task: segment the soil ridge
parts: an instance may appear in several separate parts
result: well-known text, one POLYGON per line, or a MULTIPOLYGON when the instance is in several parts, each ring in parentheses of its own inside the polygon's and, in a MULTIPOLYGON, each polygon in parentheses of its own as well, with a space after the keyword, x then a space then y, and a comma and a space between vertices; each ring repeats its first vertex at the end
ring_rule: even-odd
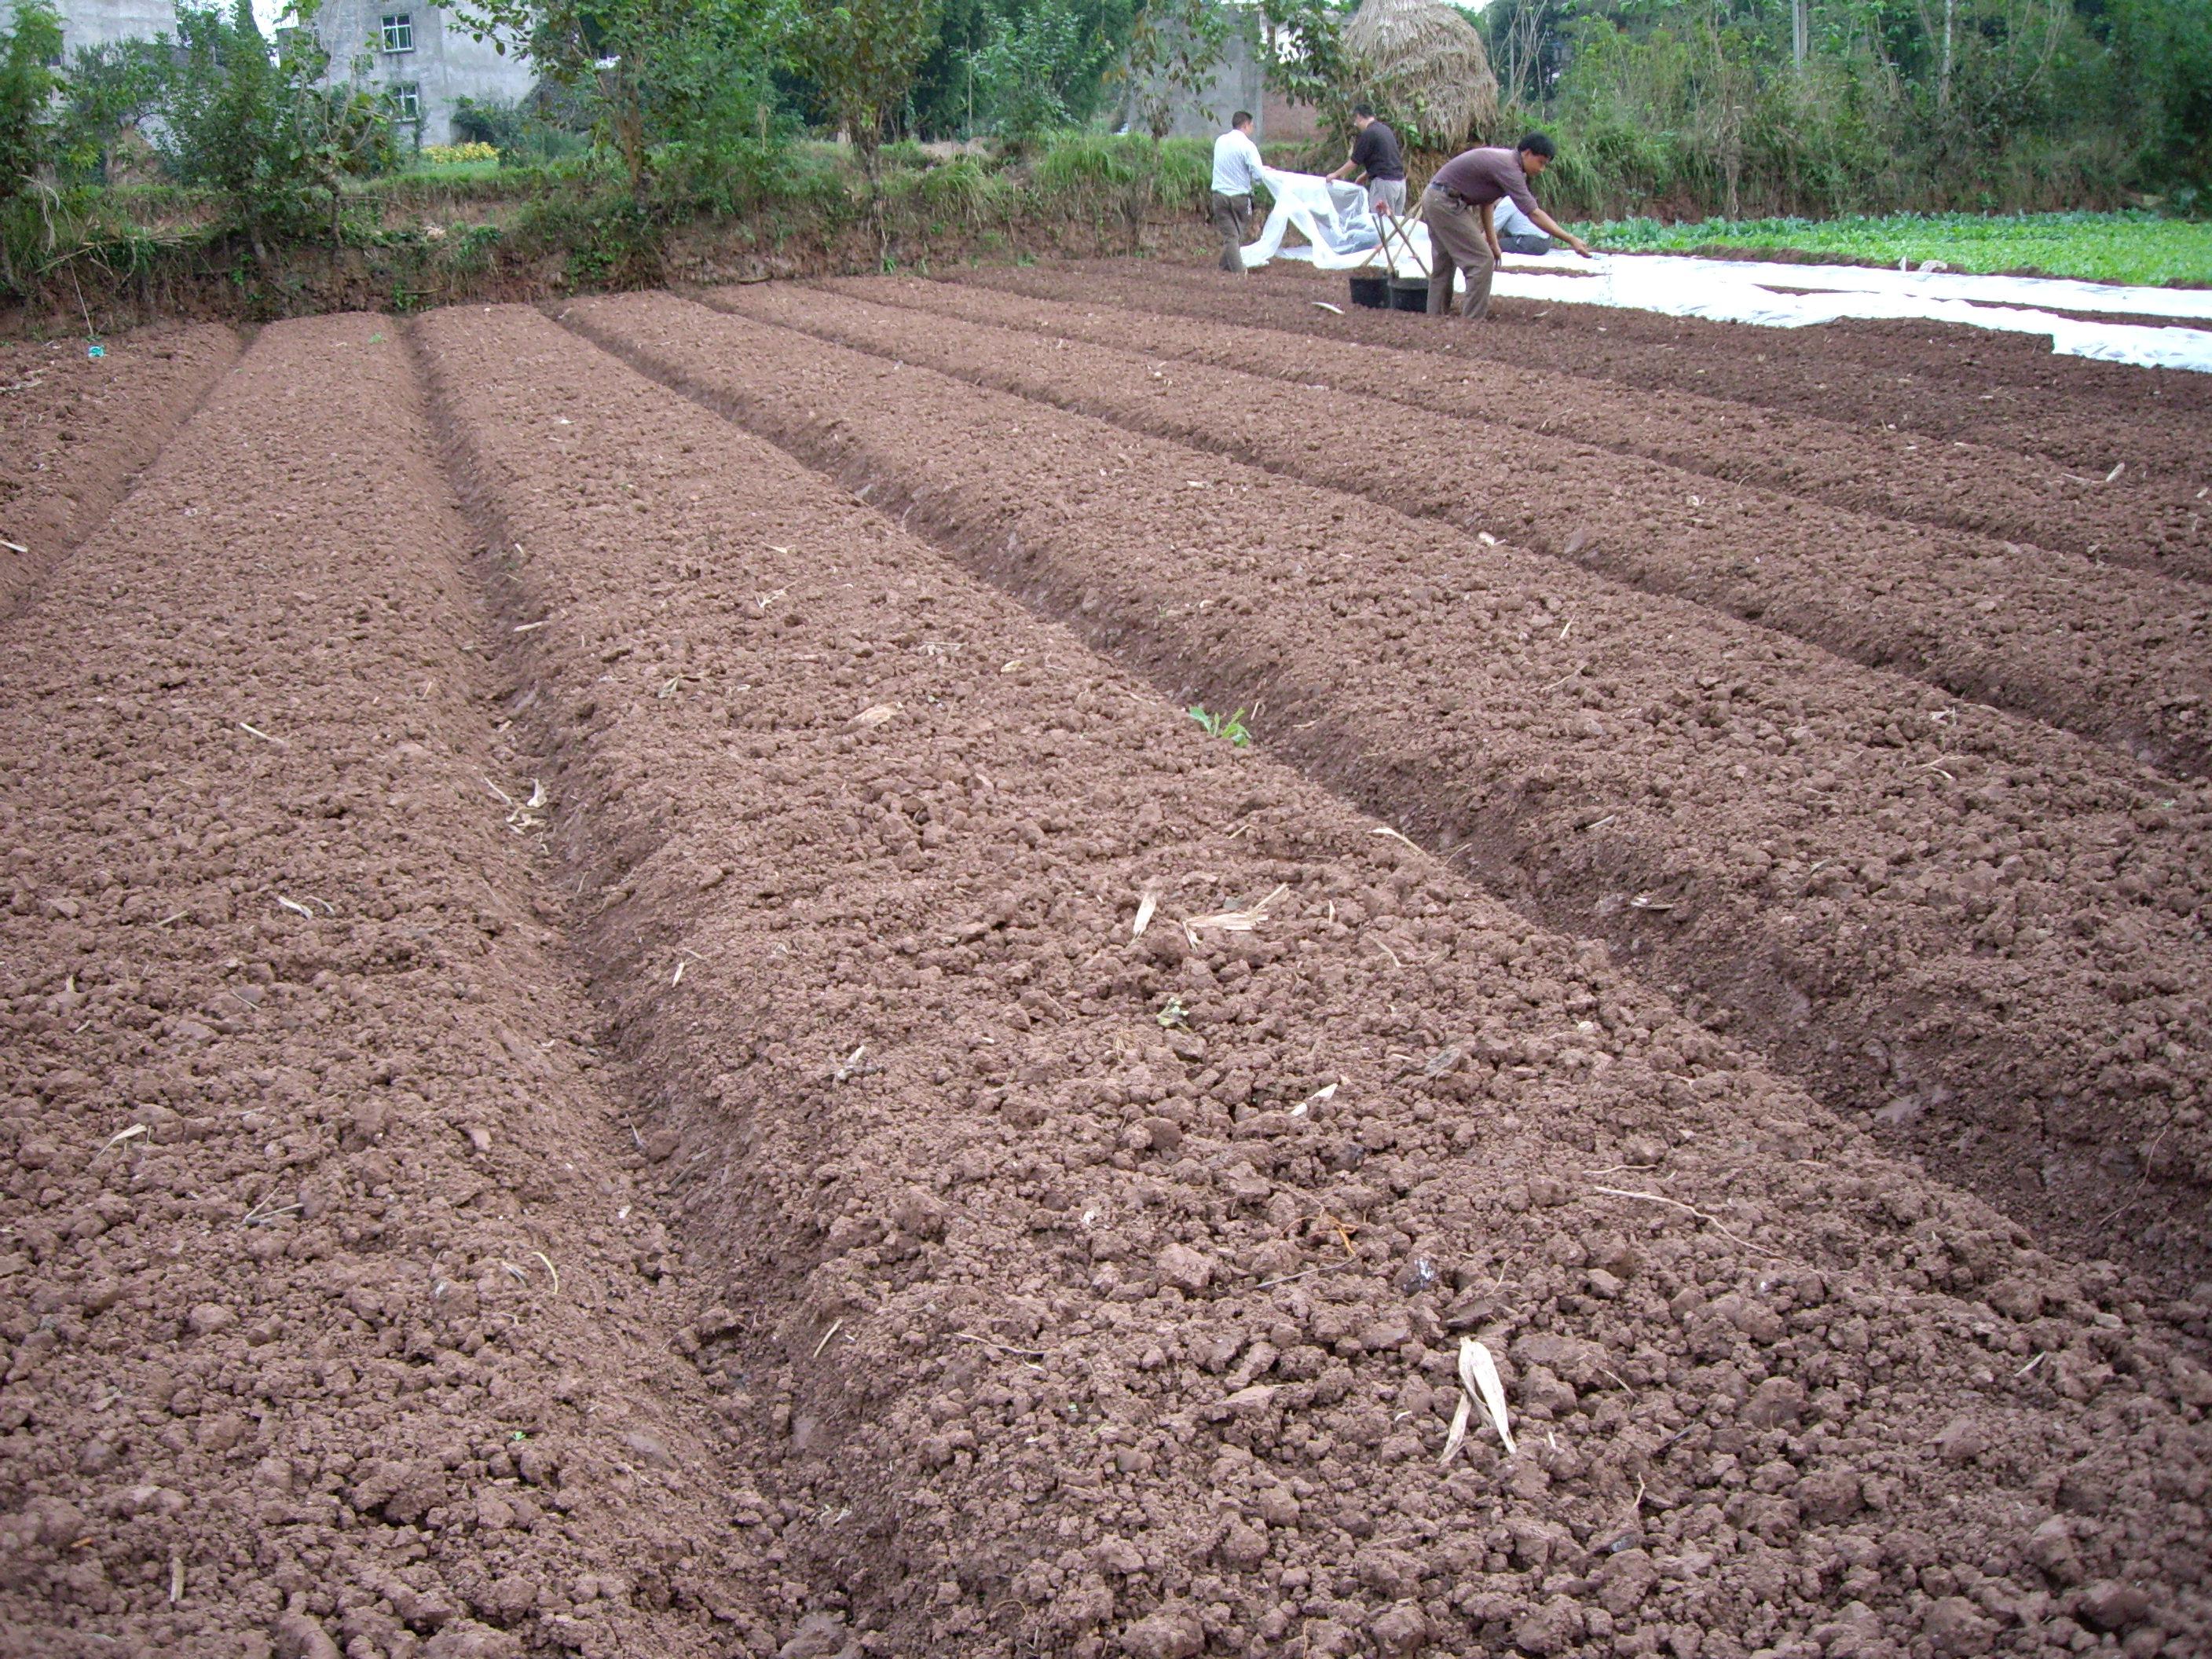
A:
POLYGON ((0 349, 0 377, 10 377, 0 427, 8 459, 0 467, 0 624, 30 604, 39 583, 106 517, 172 438, 191 421, 241 354, 242 343, 235 331, 210 325, 187 325, 142 332, 107 342, 97 360, 82 356, 76 340, 0 349))
POLYGON ((896 362, 905 362, 1316 485, 1567 560, 1639 591, 1682 598, 1795 636, 1866 666, 1913 675, 1960 695, 2073 731, 2178 776, 2202 776, 2212 760, 2212 592, 1958 532, 1942 534, 1801 502, 1753 486, 1703 482, 1671 466, 1603 455, 1481 421, 1425 416, 1395 402, 1354 394, 1280 398, 1261 376, 1200 362, 1167 367, 1126 350, 941 316, 918 338, 900 309, 846 295, 778 288, 746 290, 720 305, 896 362), (1464 429, 1464 441, 1444 445, 1455 461, 1414 483, 1373 456, 1416 454, 1464 429), (1339 441, 1347 420, 1361 434, 1359 447, 1339 441))
POLYGON ((1837 324, 1789 331, 1569 304, 1504 303, 1480 331, 1430 327, 1423 319, 1358 311, 1311 271, 1268 268, 1227 291, 1218 274, 1156 260, 1111 260, 1062 267, 975 267, 960 280, 1045 298, 1096 297, 1133 308, 1268 326, 1288 331, 1576 374, 1655 390, 1674 389, 1856 423, 1962 438, 2025 454, 2043 454, 2094 477, 2124 460, 2164 477, 2205 479, 2203 446, 2186 435, 2212 416, 2212 377, 2057 358, 2037 340, 1940 325, 1837 324), (1344 311, 1335 317, 1315 308, 1317 293, 1344 311))
MULTIPOLYGON (((1551 568, 1522 574, 1510 549, 1491 550, 1501 568, 1468 588, 1458 554, 1420 555, 1431 534, 1408 525, 1394 568, 1334 574, 1352 516, 1257 476, 1061 413, 730 317, 717 324, 665 295, 571 307, 570 324, 902 513, 1027 602, 1078 623, 1100 647, 1223 708, 1266 704, 1263 738, 1548 919, 1605 937, 1650 975, 1696 984, 1717 1018, 1747 1018, 1768 1049, 1823 1091, 1911 1131, 1923 1151, 2075 1249, 2119 1249, 2186 1275, 2203 1245, 2203 1164, 2195 1060, 2142 1073, 2149 1087, 2181 1090, 2170 1110, 2113 1067, 2114 997, 2137 1003, 2118 1020, 2164 1036, 2195 1019, 2189 923, 2154 921, 2167 994, 2154 1004, 2081 953, 2038 927, 1996 959, 1978 900, 1945 920, 1937 890, 2046 826, 2063 810, 2084 848, 2170 827, 2187 843, 2205 835, 2197 798, 2179 817, 2085 745, 1992 714, 1961 719, 1925 690, 1868 708, 1864 673, 1773 642, 1703 640, 1694 616, 1674 623, 1667 657, 1654 656, 1647 605, 1613 616, 1590 593, 1562 605, 1551 568), (2081 1228, 2111 1177, 2097 1163, 2118 1121, 2152 1153, 2129 1169, 2158 1209, 2142 1242, 2081 1228), (1698 708, 1718 694, 1765 700, 1804 737, 1767 747, 1725 697, 1704 708, 1758 787, 1712 797, 1698 708), (1869 793, 1863 835, 1811 829, 1842 790, 1869 793), (2046 793, 2033 811, 1988 785, 2016 775, 2075 793, 2065 810, 2046 793), (1626 716, 1655 748, 1632 765, 1614 757, 1611 722, 1626 716), (1891 814, 1940 835, 1925 870, 1905 875, 1916 843, 1891 814), (1273 544, 1246 545, 1254 507, 1264 501, 1273 544), (1123 550, 1133 536, 1173 551, 1133 562, 1123 550), (1210 471, 1207 494, 1186 493, 1188 471, 1210 471), (1424 727, 1407 727, 1405 708, 1433 710, 1424 727)), ((2117 924, 2132 907, 2104 882, 2045 863, 2031 904, 2117 924)))
POLYGON ((581 1000, 553 957, 534 871, 547 813, 523 756, 494 733, 477 600, 459 565, 469 543, 428 447, 418 388, 386 319, 342 315, 266 329, 111 517, 60 568, 0 654, 0 741, 21 757, 0 796, 9 860, 0 987, 0 1171, 9 1233, 0 1260, 0 1625, 42 1656, 134 1650, 511 1656, 554 1648, 720 1656, 754 1571, 727 1489, 699 1472, 743 1467, 676 1340, 690 1318, 678 1262, 639 1195, 617 1076, 593 1050, 581 1000))
MULTIPOLYGON (((566 733, 558 791, 578 804, 581 868, 605 907, 603 970, 627 1048, 659 1082, 693 1226, 720 1237, 734 1313, 763 1319, 716 1340, 774 1361, 740 1386, 831 1510, 860 1643, 959 1653, 1455 1652, 1506 1644, 1770 1643, 1786 1632, 2040 1633, 2093 1601, 2015 1577, 2014 1497, 1913 1447, 1960 1413, 1957 1392, 2013 1401, 2049 1369, 1965 1303, 1923 1292, 1872 1193, 1894 1186, 1927 1243, 1969 1235, 2007 1279, 2023 1264, 2075 1310, 2091 1280, 2033 1254, 1990 1210, 1897 1165, 1572 942, 1541 932, 1266 757, 1235 750, 820 477, 526 312, 426 319, 516 558, 544 719, 566 733), (1881 1402, 1854 1376, 1810 1386, 1771 1358, 1736 1404, 1737 1310, 1778 1342, 1793 1339, 1752 1310, 1810 1267, 1882 1350, 1881 1402), (1457 1338, 1449 1319, 1494 1345, 1527 1415, 1518 1473, 1486 1435, 1463 1472, 1440 1471, 1457 1338), (1506 1265, 1507 1238, 1542 1234, 1545 1256, 1633 1241, 1633 1267, 1506 1265), (1697 1500, 1635 1479, 1654 1443, 1672 1461, 1718 1433, 1738 1449, 1688 1468, 1697 1500), (1871 1528, 1929 1537, 1934 1578, 1893 1591, 1871 1528), (1681 1243, 1717 1268, 1680 1307, 1717 1345, 1702 1360, 1668 1314, 1681 1243), (1907 1334, 1949 1316, 2007 1349, 1996 1365, 1907 1334), (1788 1507, 1704 1485, 1754 1458, 1788 1507), (1654 1190, 1712 1194, 1714 1225, 1646 1196, 1654 1190), (1266 913, 1248 928, 1206 921, 1204 908, 1242 898, 1266 913), (1564 1044, 1620 1048, 1611 1065, 1563 1062, 1564 1044), (1820 1591, 1792 1599, 1790 1571, 1823 1559, 1820 1591)), ((2100 1386, 2143 1394, 2116 1453, 2087 1437, 2096 1408, 2038 1408, 2014 1441, 2044 1480, 2095 1450, 2130 1509, 2159 1458, 2193 1472, 2199 1431, 2161 1379, 2194 1364, 2147 1309, 2119 1317, 2136 1365, 2100 1386)), ((2139 1547, 2058 1512, 2051 1536, 2144 1582, 2144 1622, 2186 1637, 2203 1621, 2191 1534, 2169 1504, 2139 1547)))
POLYGON ((1243 322, 1143 313, 1081 297, 1048 301, 959 281, 877 276, 830 280, 820 286, 858 298, 981 323, 1200 362, 1304 386, 1323 384, 1450 416, 1498 422, 1725 480, 1814 498, 1848 511, 1975 532, 2198 581, 2212 581, 2212 548, 2201 535, 2204 504, 2192 499, 2196 483, 2148 486, 2140 474, 2112 480, 2074 477, 2050 459, 1958 441, 1939 445, 1919 434, 1765 410, 1690 392, 1657 392, 1492 361, 1478 370, 1425 353, 1256 327, 1243 322))

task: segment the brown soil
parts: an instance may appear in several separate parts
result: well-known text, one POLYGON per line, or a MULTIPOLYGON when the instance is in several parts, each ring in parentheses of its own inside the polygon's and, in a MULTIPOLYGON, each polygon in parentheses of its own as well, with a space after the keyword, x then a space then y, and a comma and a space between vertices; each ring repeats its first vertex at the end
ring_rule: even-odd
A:
MULTIPOLYGON (((1437 355, 1307 337, 1290 344, 1280 331, 1245 325, 1235 294, 1219 295, 1218 316, 1202 321, 1088 301, 1082 277, 1069 276, 1064 301, 1034 300, 975 284, 860 279, 833 285, 864 298, 1163 356, 1180 358, 1395 401, 1449 416, 1503 424, 1859 511, 1980 532, 2196 580, 2212 580, 2212 516, 2188 483, 2154 487, 2139 472, 2109 481, 2069 475, 2049 459, 1978 445, 1765 410, 1690 392, 1649 391, 1499 363, 1438 362, 1437 355)), ((1428 447, 1449 441, 1443 428, 1428 447)))
POLYGON ((1552 926, 1603 934, 1662 986, 1685 981, 1825 1095, 1905 1128, 1944 1168, 2081 1246, 2202 1262, 2212 1147, 2202 1121, 2209 1077, 2192 1045, 2157 1058, 2201 1013, 2207 799, 2057 733, 1851 666, 1678 601, 1652 599, 1503 544, 1487 549, 1414 520, 1053 410, 660 299, 577 307, 586 325, 913 515, 1036 602, 1083 620, 1100 641, 1227 707, 1261 705, 1261 735, 1522 899, 1552 926), (2124 1158, 2133 1209, 2101 1205, 2117 1155, 2124 1158), (2125 884, 2148 854, 2156 877, 2140 895, 2125 884), (2119 967, 2137 949, 2147 981, 2119 967))
MULTIPOLYGON (((1501 630, 1415 629, 1440 604, 1419 565, 1235 549, 1280 502, 1295 528, 1343 497, 665 297, 269 329, 121 507, 0 631, 0 1653, 480 1659, 495 1656, 1589 1654, 1865 1658, 2092 1650, 2180 1656, 2212 1645, 2204 1504, 2212 1487, 2212 1284, 2185 1287, 2190 1242, 2153 1170, 2098 1197, 2143 1203, 2152 1275, 2039 1249, 2014 1218, 1887 1152, 1648 982, 1648 954, 1548 929, 1524 912, 1617 882, 1653 820, 1716 785, 1750 801, 1788 796, 1779 889, 1761 896, 1886 962, 1936 937, 1889 930, 1851 884, 1801 895, 1815 841, 1852 842, 1863 760, 1853 732, 1885 728, 1907 769, 1924 749, 1953 778, 1908 775, 1877 821, 1905 836, 1978 833, 1991 876, 1932 851, 1986 939, 1978 984, 2038 999, 2055 953, 2030 946, 2087 918, 2140 994, 2122 1017, 2154 1066, 2191 987, 2154 901, 2195 854, 2203 806, 2073 740, 1964 709, 1939 750, 1899 729, 1947 705, 1796 644, 1496 549, 1480 598, 1501 630), (1437 774, 1363 711, 1429 707, 1417 665, 1496 660, 1424 730, 1439 763, 1492 746, 1534 821, 1598 746, 1551 718, 1619 725, 1650 658, 1692 688, 1673 723, 1638 739, 1675 805, 1627 801, 1623 823, 1559 818, 1566 853, 1522 873, 1479 848, 1423 848, 1328 793, 1328 742, 1414 832, 1437 774), (1132 668, 1184 688, 1195 643, 1290 659, 1330 689, 1273 691, 1242 749, 1206 733, 1132 668), (849 490, 578 337, 623 336, 665 374, 775 388, 793 441, 862 485, 849 490), (948 553, 885 515, 945 532, 951 509, 1011 490, 1017 555, 948 553), (1463 1340, 1497 1356, 1519 1449, 1480 1412, 1446 1463, 1463 1340), (1798 775, 1758 739, 1771 684, 1833 751, 1828 781, 1798 775), (1536 696, 1567 605, 1593 664, 1536 696), (836 453, 906 421, 894 466, 836 453), (948 511, 913 504, 908 469, 941 467, 948 511), (1486 893, 1449 854, 1472 852, 1522 901, 1486 893)), ((1644 927, 1705 937, 1705 918, 1643 892, 1644 927)))
POLYGON ((38 580, 107 513, 238 355, 239 339, 227 328, 188 325, 150 331, 106 342, 104 357, 91 360, 82 340, 58 340, 33 344, 0 343, 0 619, 10 616, 38 580))
MULTIPOLYGON (((2101 478, 2118 462, 2190 492, 2210 483, 2201 431, 2212 416, 2212 377, 2057 357, 2037 339, 1958 326, 1852 321, 1789 331, 1571 305, 1500 301, 1488 326, 1474 331, 1407 314, 1347 311, 1339 318, 1314 307, 1316 296, 1343 306, 1343 281, 1285 263, 1251 274, 1233 311, 1243 322, 1375 345, 1437 350, 1650 389, 1678 390, 1870 427, 1899 428, 2051 458, 2070 471, 2101 478)), ((1222 276, 1142 258, 1103 261, 1077 268, 1089 297, 1169 313, 1218 317, 1222 276)), ((962 273, 963 279, 1047 298, 1070 297, 1059 268, 985 268, 962 273)))
POLYGON ((1295 393, 1244 373, 966 322, 780 286, 750 292, 742 302, 750 313, 892 358, 913 362, 1212 450, 1565 558, 1651 592, 1688 597, 1813 641, 1868 665, 1911 672, 1954 693, 2023 712, 2113 744, 2160 769, 2199 775, 2212 763, 2212 595, 2146 574, 2097 568, 2079 557, 1854 514, 1492 423, 1448 421, 1401 404, 1302 382, 1295 393))
POLYGON ((434 459, 404 349, 386 319, 343 316, 269 330, 128 498, 9 627, 0 661, 0 751, 12 757, 0 820, 12 901, 0 917, 9 1234, 0 1270, 8 1362, 0 1426, 0 1650, 34 1655, 349 1653, 495 1656, 559 1640, 592 1652, 721 1654, 751 1571, 740 1459, 698 1376, 668 1345, 690 1316, 674 1243, 641 1213, 623 1100, 548 925, 542 826, 493 794, 531 795, 478 647, 483 618, 458 564, 470 544, 434 459))
MULTIPOLYGON (((1542 933, 1274 762, 1206 738, 1158 697, 816 477, 522 313, 434 316, 423 333, 483 521, 507 548, 507 614, 521 629, 571 860, 599 914, 580 935, 641 1079, 677 1138, 672 1196, 720 1257, 736 1408, 786 1437, 787 1480, 826 1522, 787 1544, 846 1595, 839 1609, 893 1652, 1242 1653, 1742 1650, 1815 1627, 1872 1651, 1919 1628, 1972 1645, 1992 1639, 2039 1588, 1989 1572, 2021 1523, 2002 1495, 1911 1443, 1975 1445, 1953 1387, 2014 1393, 2033 1346, 1987 1364, 1948 1345, 1898 1350, 1890 1320, 1937 1307, 1856 1243, 1917 1225, 2013 1256, 2019 1245, 1974 1206, 1898 1223, 1882 1189, 1919 1179, 1875 1159, 1862 1198, 1834 1201, 1863 1140, 1668 1012, 1587 950, 1542 933), (1502 1350, 1527 1416, 1523 1454, 1439 1470, 1458 1331, 1502 1350), (1814 1277, 1832 1330, 1843 1294, 1885 1355, 1881 1402, 1747 1359, 1789 1334, 1814 1277), (1713 1460, 1716 1420, 1736 1429, 1708 1470, 1766 1471, 1698 1520, 1649 1458, 1672 1435, 1713 1460), (1886 1542, 1909 1534, 1920 1601, 1880 1601, 1886 1542), (1190 920, 1273 896, 1249 933, 1190 920), (1703 1194, 1715 1224, 1626 1193, 1703 1194), (1670 1280, 1657 1259, 1718 1267, 1670 1280)), ((696 355, 714 345, 696 309, 662 301, 696 355)), ((592 303, 602 319, 657 309, 592 303)))

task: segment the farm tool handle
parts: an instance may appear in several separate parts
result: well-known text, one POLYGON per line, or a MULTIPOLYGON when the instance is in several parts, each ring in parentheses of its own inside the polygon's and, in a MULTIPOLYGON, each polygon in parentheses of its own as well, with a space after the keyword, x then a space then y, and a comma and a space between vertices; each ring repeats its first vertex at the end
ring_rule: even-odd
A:
POLYGON ((1398 275, 1400 252, 1424 278, 1431 274, 1428 265, 1412 240, 1409 228, 1398 215, 1384 213, 1376 216, 1380 237, 1377 252, 1389 251, 1389 269, 1393 278, 1398 275))

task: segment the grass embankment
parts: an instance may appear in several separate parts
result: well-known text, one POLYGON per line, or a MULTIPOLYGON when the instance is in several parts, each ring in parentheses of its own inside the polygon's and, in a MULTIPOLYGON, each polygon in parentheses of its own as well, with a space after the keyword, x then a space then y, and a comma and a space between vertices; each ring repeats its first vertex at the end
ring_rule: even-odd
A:
POLYGON ((34 331, 50 318, 112 330, 158 315, 223 316, 255 321, 337 308, 410 309, 483 298, 527 300, 664 283, 918 268, 978 258, 1133 253, 1180 223, 1201 226, 1211 173, 1209 141, 1068 132, 1019 150, 888 145, 871 180, 844 145, 802 140, 707 155, 674 146, 658 153, 642 190, 635 191, 608 156, 585 155, 506 167, 469 157, 349 185, 337 202, 303 219, 300 239, 248 238, 227 200, 210 191, 156 183, 98 191, 74 240, 41 267, 21 323, 34 331))
POLYGON ((1719 248, 1788 252, 1887 264, 1939 260, 1955 270, 1975 272, 2020 271, 2139 285, 2212 284, 2212 222, 2171 219, 2142 211, 1987 216, 1968 214, 1848 216, 1826 221, 1786 218, 1667 223, 1641 217, 1599 225, 1595 234, 1607 248, 1624 251, 1695 252, 1719 248))

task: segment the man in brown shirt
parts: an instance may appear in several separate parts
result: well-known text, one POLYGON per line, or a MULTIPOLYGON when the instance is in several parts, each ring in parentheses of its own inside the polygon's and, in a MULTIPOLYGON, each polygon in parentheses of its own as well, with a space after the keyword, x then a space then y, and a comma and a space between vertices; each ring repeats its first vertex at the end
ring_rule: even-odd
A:
POLYGON ((1589 246, 1559 225, 1536 204, 1527 182, 1540 173, 1557 151, 1552 140, 1542 133, 1530 133, 1513 150, 1500 147, 1472 149, 1452 158, 1435 173, 1419 202, 1420 215, 1431 232, 1431 270, 1427 311, 1439 316, 1449 309, 1455 270, 1467 273, 1462 315, 1470 319, 1486 317, 1499 249, 1493 222, 1494 204, 1508 198, 1534 223, 1588 258, 1589 246))

